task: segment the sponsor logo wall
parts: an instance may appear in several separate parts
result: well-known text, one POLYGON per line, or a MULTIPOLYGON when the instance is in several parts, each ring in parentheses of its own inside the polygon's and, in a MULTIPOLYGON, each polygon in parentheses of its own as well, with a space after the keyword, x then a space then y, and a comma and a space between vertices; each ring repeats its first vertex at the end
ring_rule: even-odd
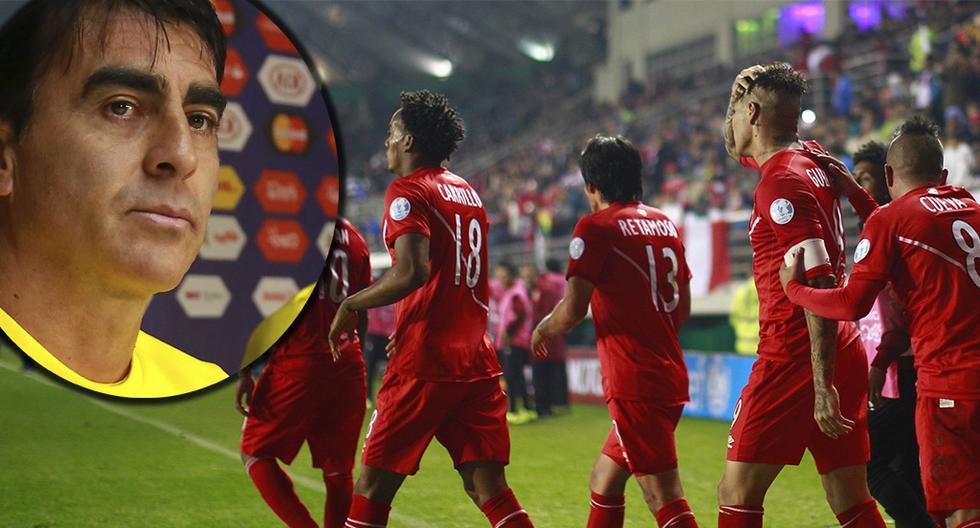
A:
POLYGON ((228 53, 221 88, 229 101, 219 131, 221 166, 217 191, 201 254, 176 290, 155 296, 144 319, 143 330, 200 358, 217 363, 231 374, 238 370, 251 329, 319 276, 329 242, 330 222, 337 214, 340 197, 339 167, 332 121, 317 81, 296 47, 271 19, 246 0, 217 0, 213 1, 228 39, 228 53))
MULTIPOLYGON (((743 356, 725 353, 710 353, 695 351, 683 351, 688 370, 690 402, 684 407, 684 416, 731 421, 738 400, 742 389, 747 382, 755 356, 743 356)), ((600 366, 595 349, 574 347, 567 350, 567 365, 569 388, 573 401, 600 404, 604 404, 600 366)))

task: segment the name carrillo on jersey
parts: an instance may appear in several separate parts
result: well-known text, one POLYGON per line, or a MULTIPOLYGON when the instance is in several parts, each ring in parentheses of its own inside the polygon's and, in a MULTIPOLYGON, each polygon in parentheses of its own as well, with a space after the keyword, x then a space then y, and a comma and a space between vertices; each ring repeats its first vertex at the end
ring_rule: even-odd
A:
POLYGON ((440 195, 444 200, 458 204, 473 207, 483 207, 482 202, 476 192, 471 189, 441 183, 436 185, 440 195))

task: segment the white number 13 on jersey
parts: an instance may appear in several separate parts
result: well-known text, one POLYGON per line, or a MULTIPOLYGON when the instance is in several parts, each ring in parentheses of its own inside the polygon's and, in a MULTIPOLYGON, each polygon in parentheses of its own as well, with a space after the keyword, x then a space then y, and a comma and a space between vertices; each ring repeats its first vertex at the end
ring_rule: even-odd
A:
POLYGON ((665 301, 658 291, 658 280, 654 250, 652 244, 645 247, 648 260, 650 285, 651 285, 651 293, 653 302, 658 311, 663 307, 663 310, 669 313, 673 312, 678 306, 680 294, 676 276, 678 269, 678 262, 677 257, 673 249, 668 247, 663 248, 662 252, 664 257, 670 261, 671 268, 667 273, 667 280, 670 285, 673 292, 672 298, 670 302, 665 301))
MULTIPOLYGON (((466 271, 465 275, 467 287, 472 289, 476 287, 478 283, 481 271, 481 258, 480 254, 482 247, 482 230, 479 222, 476 218, 472 218, 467 229, 468 241, 470 253, 465 259, 466 271)), ((454 285, 459 287, 461 283, 461 265, 463 261, 461 227, 462 220, 460 214, 456 213, 455 221, 456 263, 454 285)))

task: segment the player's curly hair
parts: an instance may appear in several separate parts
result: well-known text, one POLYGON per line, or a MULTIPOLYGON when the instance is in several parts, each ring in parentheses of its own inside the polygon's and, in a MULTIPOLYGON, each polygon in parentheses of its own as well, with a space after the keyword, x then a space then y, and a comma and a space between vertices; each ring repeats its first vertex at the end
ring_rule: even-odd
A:
POLYGON ((894 131, 893 139, 903 135, 909 135, 930 136, 938 140, 940 136, 940 127, 930 120, 920 115, 915 115, 907 120, 894 131))
POLYGON ((427 160, 434 161, 448 160, 465 136, 465 130, 463 121, 456 109, 449 106, 448 99, 443 94, 434 94, 426 90, 401 92, 401 119, 405 128, 415 139, 415 143, 419 151, 427 160))
POLYGON ((749 94, 756 87, 768 90, 781 95, 786 95, 801 96, 807 93, 807 81, 804 75, 787 63, 779 62, 775 62, 763 66, 764 70, 756 75, 754 81, 748 90, 749 94))
POLYGON ((887 147, 883 143, 876 141, 869 141, 860 147, 853 155, 853 165, 863 162, 868 162, 878 169, 878 171, 883 173, 884 169, 884 164, 886 163, 887 147))

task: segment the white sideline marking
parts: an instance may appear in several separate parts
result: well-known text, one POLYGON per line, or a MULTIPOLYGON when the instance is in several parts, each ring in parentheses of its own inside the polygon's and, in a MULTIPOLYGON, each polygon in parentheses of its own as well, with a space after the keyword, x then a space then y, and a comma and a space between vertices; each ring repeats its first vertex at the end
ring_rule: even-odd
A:
MULTIPOLYGON (((76 394, 91 403, 107 411, 140 423, 150 426, 188 441, 200 447, 239 462, 241 461, 240 453, 230 449, 166 422, 146 417, 122 408, 107 403, 82 393, 76 394)), ((300 475, 295 474, 287 469, 283 468, 294 482, 313 491, 324 492, 324 486, 322 482, 300 475)), ((394 519, 413 528, 427 528, 428 524, 393 510, 390 515, 394 519)), ((42 377, 31 375, 25 377, 47 386, 61 389, 65 388, 42 377)), ((20 374, 16 368, 1 362, 0 367, 12 372, 20 374)), ((243 478, 248 479, 247 474, 243 478)))

